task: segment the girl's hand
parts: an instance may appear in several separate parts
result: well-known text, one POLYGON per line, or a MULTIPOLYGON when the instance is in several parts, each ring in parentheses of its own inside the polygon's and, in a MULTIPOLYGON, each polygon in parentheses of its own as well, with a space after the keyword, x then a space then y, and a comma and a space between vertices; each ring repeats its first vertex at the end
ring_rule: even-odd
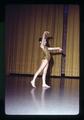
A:
POLYGON ((61 52, 64 50, 61 48, 58 49, 60 53, 61 52))
POLYGON ((50 33, 49 31, 48 31, 44 31, 43 35, 44 34, 46 35, 50 33))

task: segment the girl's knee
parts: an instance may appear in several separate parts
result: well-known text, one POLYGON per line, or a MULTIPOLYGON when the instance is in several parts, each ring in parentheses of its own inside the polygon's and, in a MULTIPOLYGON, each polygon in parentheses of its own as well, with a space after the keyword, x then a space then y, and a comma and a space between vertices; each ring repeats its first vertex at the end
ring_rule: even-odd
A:
POLYGON ((48 60, 46 60, 46 64, 48 64, 48 60))

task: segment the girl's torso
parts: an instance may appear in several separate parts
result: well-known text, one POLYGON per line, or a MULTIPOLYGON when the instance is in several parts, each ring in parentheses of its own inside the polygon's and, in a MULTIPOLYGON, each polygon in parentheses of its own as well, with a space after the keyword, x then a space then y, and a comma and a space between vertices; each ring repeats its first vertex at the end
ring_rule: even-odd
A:
POLYGON ((49 62, 50 58, 50 53, 47 46, 44 46, 43 50, 42 48, 43 54, 43 58, 41 59, 47 59, 49 62))

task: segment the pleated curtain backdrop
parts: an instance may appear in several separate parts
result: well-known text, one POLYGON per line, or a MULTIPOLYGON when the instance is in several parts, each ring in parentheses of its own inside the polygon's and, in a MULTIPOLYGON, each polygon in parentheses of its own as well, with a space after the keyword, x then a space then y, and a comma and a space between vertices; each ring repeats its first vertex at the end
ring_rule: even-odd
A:
POLYGON ((79 6, 75 5, 77 6, 73 5, 71 5, 69 6, 68 17, 67 31, 67 35, 66 48, 66 60, 65 71, 65 75, 68 76, 80 76, 79 71, 80 64, 79 61, 80 63, 79 59, 80 61, 79 57, 80 59, 79 50, 79 34, 80 36, 79 25, 80 25, 79 22, 80 24, 79 19, 79 6))
MULTIPOLYGON (((40 65, 42 56, 42 52, 39 46, 40 45, 38 39, 42 36, 43 32, 43 31, 47 30, 50 31, 50 36, 52 36, 54 38, 50 40, 49 43, 51 47, 55 47, 57 46, 62 47, 63 24, 63 11, 64 5, 47 5, 42 4, 44 5, 7 5, 5 11, 5 50, 6 74, 12 73, 25 74, 34 74, 40 65)), ((67 26, 67 33, 66 48, 66 52, 65 71, 65 75, 68 76, 79 76, 79 6, 75 5, 68 5, 69 8, 67 26)), ((61 55, 53 55, 54 64, 52 68, 52 72, 51 75, 58 76, 62 75, 61 74, 61 55)))

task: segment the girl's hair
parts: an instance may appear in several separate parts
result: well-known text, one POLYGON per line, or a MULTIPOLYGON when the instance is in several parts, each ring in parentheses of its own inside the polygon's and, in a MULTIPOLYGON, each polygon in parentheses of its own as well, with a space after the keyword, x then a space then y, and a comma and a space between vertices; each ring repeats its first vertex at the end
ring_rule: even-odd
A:
POLYGON ((42 40, 41 36, 39 39, 39 42, 43 41, 42 40))
MULTIPOLYGON (((46 41, 47 39, 47 41, 51 39, 53 39, 53 37, 47 37, 46 41)), ((42 37, 40 37, 39 40, 40 43, 42 41, 42 37)))
MULTIPOLYGON (((46 42, 46 46, 50 47, 48 46, 50 46, 46 38, 47 43, 46 42)), ((41 36, 39 39, 39 42, 43 41, 42 40, 41 36)))

